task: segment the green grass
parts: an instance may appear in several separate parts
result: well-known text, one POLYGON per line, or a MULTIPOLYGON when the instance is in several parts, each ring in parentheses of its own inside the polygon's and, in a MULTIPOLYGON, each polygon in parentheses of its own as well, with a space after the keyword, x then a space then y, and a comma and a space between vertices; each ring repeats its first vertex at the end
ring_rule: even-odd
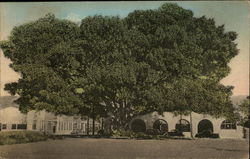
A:
POLYGON ((27 143, 31 142, 44 141, 48 139, 48 137, 39 132, 25 131, 10 131, 6 132, 0 132, 0 145, 8 145, 12 144, 27 143))

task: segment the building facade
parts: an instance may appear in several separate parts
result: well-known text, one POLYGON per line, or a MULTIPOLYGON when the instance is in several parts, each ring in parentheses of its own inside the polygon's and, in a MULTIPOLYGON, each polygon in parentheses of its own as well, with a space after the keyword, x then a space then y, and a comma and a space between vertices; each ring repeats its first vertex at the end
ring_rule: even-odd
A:
POLYGON ((202 133, 204 131, 210 131, 215 134, 218 134, 220 138, 243 138, 243 127, 238 125, 235 123, 229 121, 224 118, 216 118, 209 115, 198 114, 193 112, 189 115, 176 115, 172 113, 168 112, 164 112, 163 115, 159 115, 157 112, 154 112, 135 117, 130 123, 130 129, 134 131, 141 132, 145 132, 149 130, 155 129, 160 131, 158 132, 173 132, 177 130, 181 131, 185 137, 191 137, 191 136, 195 137, 198 133, 202 133))
MULTIPOLYGON (((55 114, 44 111, 31 111, 26 114, 22 114, 19 110, 18 105, 12 102, 19 97, 11 96, 2 96, 0 99, 0 131, 21 131, 25 130, 36 131, 42 132, 48 134, 64 135, 73 134, 80 134, 84 135, 88 134, 92 134, 93 126, 96 134, 100 129, 111 130, 111 123, 108 123, 109 119, 107 118, 103 123, 100 121, 96 121, 94 126, 93 124, 93 120, 90 118, 79 116, 53 115, 55 114)), ((154 112, 143 115, 137 116, 131 120, 129 126, 132 131, 139 132, 145 132, 149 130, 157 130, 161 133, 172 132, 178 130, 182 132, 185 137, 194 137, 198 134, 202 132, 207 130, 217 135, 221 138, 242 138, 247 135, 243 133, 247 130, 249 133, 249 128, 246 129, 236 124, 229 121, 224 118, 216 118, 209 115, 198 114, 193 112, 188 115, 176 115, 169 112, 164 112, 161 116, 157 112, 154 112)))
MULTIPOLYGON (((12 102, 18 97, 10 96, 2 96, 0 99, 0 131, 24 131, 22 130, 39 131, 48 134, 64 135, 71 134, 80 134, 84 135, 92 132, 93 128, 93 120, 90 118, 79 116, 54 115, 54 114, 49 112, 43 111, 31 111, 26 114, 22 114, 19 110, 18 105, 12 102)), ((101 123, 96 121, 94 126, 96 134, 101 128, 101 123)))

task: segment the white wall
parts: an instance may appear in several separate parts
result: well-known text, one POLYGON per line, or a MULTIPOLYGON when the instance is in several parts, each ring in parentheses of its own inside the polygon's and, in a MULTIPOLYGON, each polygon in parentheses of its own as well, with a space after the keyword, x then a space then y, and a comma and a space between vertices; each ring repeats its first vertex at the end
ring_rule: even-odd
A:
MULTIPOLYGON (((161 119, 165 120, 168 124, 168 131, 170 131, 174 129, 176 124, 180 119, 184 119, 188 121, 192 126, 193 137, 194 136, 198 133, 198 126, 199 122, 205 119, 210 120, 213 126, 213 132, 219 134, 220 138, 243 138, 243 129, 241 126, 237 126, 237 128, 235 129, 221 129, 221 123, 226 119, 224 118, 216 118, 209 115, 205 115, 196 113, 191 113, 192 122, 190 122, 190 115, 177 115, 177 116, 172 113, 168 112, 164 112, 163 115, 159 115, 157 112, 154 112, 138 116, 131 120, 130 125, 130 129, 131 127, 131 123, 136 119, 141 119, 145 122, 146 126, 146 129, 151 129, 153 128, 153 124, 156 120, 161 119)), ((184 132, 184 134, 186 137, 190 137, 191 136, 191 132, 184 132)))
POLYGON ((11 128, 12 124, 26 124, 26 115, 21 113, 20 112, 18 108, 16 107, 5 107, 7 108, 0 109, 0 123, 3 124, 7 124, 7 129, 2 129, 2 131, 11 130, 12 130, 11 128))

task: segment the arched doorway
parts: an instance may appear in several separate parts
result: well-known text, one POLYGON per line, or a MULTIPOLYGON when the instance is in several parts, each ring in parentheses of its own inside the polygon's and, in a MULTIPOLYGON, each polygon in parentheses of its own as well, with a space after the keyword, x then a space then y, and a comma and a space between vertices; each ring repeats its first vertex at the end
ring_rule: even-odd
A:
POLYGON ((205 131, 209 131, 213 132, 213 126, 212 122, 206 119, 202 120, 201 120, 198 125, 198 133, 204 132, 205 131))
POLYGON ((145 132, 146 130, 146 125, 144 121, 140 119, 134 119, 136 120, 132 121, 131 128, 133 132, 145 132))
POLYGON ((168 132, 168 124, 165 120, 161 119, 159 119, 155 121, 153 125, 153 129, 154 129, 158 130, 160 134, 164 134, 164 133, 168 132))

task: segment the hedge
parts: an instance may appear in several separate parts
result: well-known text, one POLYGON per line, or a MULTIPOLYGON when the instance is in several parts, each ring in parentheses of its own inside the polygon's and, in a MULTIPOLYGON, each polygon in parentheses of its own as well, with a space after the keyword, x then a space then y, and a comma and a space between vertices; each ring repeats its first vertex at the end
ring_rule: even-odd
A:
POLYGON ((7 132, 0 132, 0 145, 5 145, 14 144, 25 143, 41 141, 44 141, 48 139, 48 136, 45 135, 39 132, 27 131, 9 131, 7 132))

